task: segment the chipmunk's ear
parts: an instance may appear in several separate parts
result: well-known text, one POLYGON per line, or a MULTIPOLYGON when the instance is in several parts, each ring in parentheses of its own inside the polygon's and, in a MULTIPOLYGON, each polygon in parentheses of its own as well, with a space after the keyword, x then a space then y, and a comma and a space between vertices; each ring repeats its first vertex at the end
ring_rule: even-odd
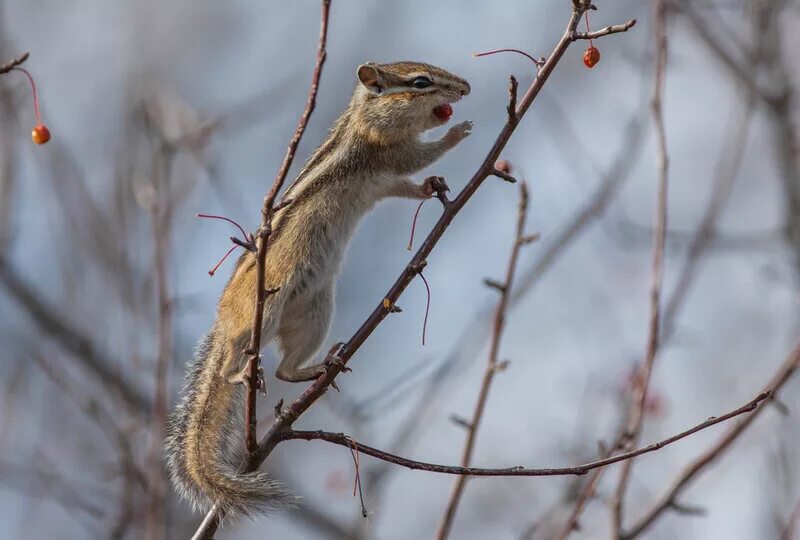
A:
POLYGON ((357 72, 358 81, 369 91, 375 94, 382 94, 386 88, 385 80, 380 69, 376 64, 370 63, 359 65, 357 72))

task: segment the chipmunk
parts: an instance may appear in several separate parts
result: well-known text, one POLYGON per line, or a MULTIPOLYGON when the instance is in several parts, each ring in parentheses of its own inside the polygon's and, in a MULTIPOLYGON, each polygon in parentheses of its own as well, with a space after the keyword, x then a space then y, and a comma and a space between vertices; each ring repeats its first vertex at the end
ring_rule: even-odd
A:
MULTIPOLYGON (((265 271, 266 286, 278 290, 265 299, 262 344, 277 340, 282 356, 275 375, 281 380, 295 382, 314 380, 328 368, 324 363, 303 367, 320 349, 332 319, 335 283, 344 250, 358 222, 379 200, 389 197, 428 199, 441 187, 434 176, 417 185, 409 176, 433 163, 471 134, 472 122, 463 122, 452 127, 440 140, 425 143, 418 138, 423 132, 446 123, 452 114, 452 104, 471 92, 467 81, 440 68, 423 63, 399 62, 386 64, 366 63, 357 68, 357 84, 349 105, 335 123, 324 143, 315 151, 282 198, 292 202, 275 213, 265 271)), ((255 254, 248 252, 241 257, 219 300, 215 323, 198 348, 194 363, 187 373, 183 397, 170 417, 166 446, 167 467, 176 489, 197 508, 205 509, 216 502, 228 516, 249 516, 297 503, 295 497, 264 473, 238 474, 243 417, 244 373, 252 324, 257 268, 255 254)))

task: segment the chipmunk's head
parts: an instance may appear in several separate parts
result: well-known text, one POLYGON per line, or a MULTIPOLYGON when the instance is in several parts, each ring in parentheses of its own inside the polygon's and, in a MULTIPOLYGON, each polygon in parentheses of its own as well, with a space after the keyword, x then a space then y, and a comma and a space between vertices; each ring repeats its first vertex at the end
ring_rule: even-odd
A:
POLYGON ((399 137, 410 133, 420 133, 437 126, 445 124, 453 113, 451 105, 470 93, 470 86, 467 81, 445 70, 428 64, 407 61, 386 64, 366 63, 360 66, 357 71, 358 84, 354 97, 359 115, 359 121, 378 131, 387 130, 394 131, 399 137))

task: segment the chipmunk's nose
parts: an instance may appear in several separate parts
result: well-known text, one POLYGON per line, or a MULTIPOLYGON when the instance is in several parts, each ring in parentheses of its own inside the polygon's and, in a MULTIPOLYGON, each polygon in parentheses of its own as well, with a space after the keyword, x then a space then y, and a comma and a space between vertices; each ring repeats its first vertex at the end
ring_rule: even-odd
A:
POLYGON ((465 80, 464 82, 460 89, 461 95, 462 97, 467 95, 470 93, 471 89, 470 85, 465 80))

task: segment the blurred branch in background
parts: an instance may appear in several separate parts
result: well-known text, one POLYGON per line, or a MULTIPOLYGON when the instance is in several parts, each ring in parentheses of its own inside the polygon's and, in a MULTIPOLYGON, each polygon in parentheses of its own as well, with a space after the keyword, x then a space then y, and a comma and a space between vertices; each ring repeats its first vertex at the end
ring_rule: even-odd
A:
POLYGON ((794 68, 781 48, 784 39, 781 22, 784 12, 791 3, 783 0, 757 0, 750 8, 753 14, 754 34, 758 36, 757 45, 751 50, 742 50, 732 53, 737 48, 725 42, 691 3, 685 0, 672 0, 670 5, 689 22, 689 27, 697 37, 715 57, 734 81, 747 89, 748 93, 756 96, 770 114, 770 123, 785 207, 784 224, 785 236, 794 253, 797 277, 800 283, 800 234, 800 155, 797 150, 800 142, 793 112, 796 99, 791 77, 794 68))
MULTIPOLYGON (((474 411, 472 417, 465 426, 467 436, 460 465, 465 468, 470 467, 480 424, 485 412, 489 391, 496 372, 503 371, 508 367, 509 361, 499 362, 499 350, 505 324, 509 301, 521 248, 537 239, 539 235, 525 235, 525 227, 528 209, 529 196, 526 183, 521 181, 515 233, 504 280, 499 282, 487 278, 485 282, 487 286, 496 290, 500 296, 495 310, 487 365, 483 377, 474 411)), ((455 483, 443 517, 435 537, 442 540, 449 536, 459 503, 465 487, 467 476, 460 476, 455 483)))
MULTIPOLYGON (((720 457, 728 448, 752 424, 766 407, 760 406, 752 414, 738 421, 734 426, 730 427, 724 435, 704 453, 687 465, 674 481, 672 485, 650 510, 641 518, 625 530, 621 531, 619 537, 624 540, 632 540, 644 532, 667 510, 675 510, 680 511, 681 504, 678 498, 700 473, 704 471, 720 457)), ((800 343, 798 343, 783 364, 764 388, 770 395, 770 399, 774 400, 783 386, 788 382, 800 364, 800 343)))
MULTIPOLYGON (((270 13, 276 41, 260 41, 258 53, 241 55, 240 43, 214 44, 222 59, 203 53, 202 63, 193 63, 209 24, 223 40, 228 33, 254 43, 257 35, 237 23, 226 30, 226 14, 260 13, 257 8, 180 9, 180 24, 185 24, 185 46, 172 31, 165 41, 158 26, 176 22, 167 11, 160 21, 134 17, 125 8, 102 7, 104 16, 120 8, 134 36, 129 44, 93 43, 92 17, 64 18, 64 23, 87 29, 86 38, 53 48, 62 37, 48 21, 29 45, 47 83, 48 116, 60 123, 59 136, 42 151, 28 151, 28 88, 0 67, 0 341, 4 396, 0 403, 0 485, 6 536, 187 538, 197 528, 189 509, 165 491, 156 443, 167 403, 202 318, 207 316, 216 285, 195 278, 205 275, 197 260, 212 256, 196 246, 198 229, 178 210, 190 196, 190 203, 223 205, 238 214, 260 195, 240 179, 260 176, 245 167, 252 140, 280 141, 291 111, 275 110, 302 92, 303 58, 313 53, 304 13, 288 6, 270 13), (189 103, 218 103, 210 117, 201 117, 189 103), (182 55, 181 69, 153 47, 182 55), (250 64, 275 68, 264 78, 250 64), (120 62, 106 62, 103 51, 113 51, 120 62), (294 50, 273 54, 277 42, 294 50)), ((800 227, 796 73, 790 33, 800 14, 797 2, 758 0, 751 2, 664 0, 670 11, 670 98, 665 112, 674 157, 670 218, 677 225, 666 231, 671 279, 665 283, 658 359, 661 384, 675 386, 669 424, 679 427, 731 406, 752 389, 736 385, 735 396, 719 370, 741 382, 760 372, 786 335, 796 336, 796 312, 784 310, 785 296, 797 297, 800 263, 787 272, 791 286, 775 286, 775 261, 798 260, 800 227), (719 103, 734 96, 734 106, 702 109, 710 87, 719 103), (731 288, 724 299, 709 281, 731 288), (695 341, 681 339, 699 323, 695 341), (697 153, 686 154, 686 141, 698 144, 697 153)), ((569 469, 586 475, 533 483, 500 480, 470 486, 451 537, 464 532, 488 537, 535 522, 525 539, 566 538, 579 522, 585 536, 603 535, 606 514, 592 497, 605 501, 614 487, 602 470, 624 459, 615 440, 621 409, 604 394, 630 399, 630 381, 616 382, 629 357, 628 327, 639 326, 640 317, 586 343, 598 355, 571 361, 569 344, 587 332, 610 307, 623 315, 641 312, 638 267, 643 257, 628 247, 650 247, 654 227, 628 222, 617 248, 592 225, 614 225, 603 214, 635 209, 654 184, 638 165, 648 142, 644 110, 635 110, 641 79, 648 88, 652 63, 652 40, 619 39, 619 49, 603 51, 603 63, 590 74, 604 76, 592 93, 569 69, 558 70, 569 83, 537 104, 537 130, 509 157, 522 170, 555 179, 576 175, 581 192, 537 190, 535 215, 546 235, 536 253, 520 262, 508 309, 529 307, 529 302, 558 294, 559 308, 550 317, 564 335, 543 340, 540 315, 528 315, 536 341, 506 339, 514 357, 529 346, 549 361, 522 367, 545 376, 546 384, 591 388, 570 431, 573 402, 553 402, 557 412, 534 406, 519 434, 519 450, 535 447, 535 462, 590 463, 569 469), (612 274, 593 286, 571 282, 572 265, 589 247, 612 274), (578 297, 602 297, 602 307, 585 312, 571 304, 578 297), (591 99, 600 120, 587 119, 581 99, 591 99), (575 210, 558 225, 554 213, 565 206, 575 210), (553 140, 552 152, 538 152, 541 139, 553 140), (618 142, 586 137, 602 124, 603 137, 618 142), (595 450, 595 441, 610 433, 608 443, 595 450)), ((286 453, 269 460, 269 473, 306 497, 301 510, 264 523, 267 535, 365 539, 435 528, 436 513, 453 478, 405 473, 404 466, 460 475, 466 471, 402 457, 424 454, 455 463, 450 430, 437 429, 449 413, 471 406, 469 392, 457 391, 491 338, 491 310, 497 298, 470 299, 473 313, 448 355, 407 363, 396 375, 319 401, 337 415, 325 431, 291 431, 281 441, 291 438, 328 441, 321 445, 290 445, 286 453), (330 481, 356 446, 362 454, 360 475, 371 518, 365 519, 330 481), (398 505, 396 485, 425 494, 398 505)), ((690 442, 636 463, 620 538, 670 536, 669 528, 695 539, 698 532, 750 524, 751 530, 788 540, 798 533, 796 393, 786 382, 797 366, 797 349, 764 389, 777 390, 692 458, 690 442), (736 514, 733 497, 751 497, 752 512, 736 514), (752 422, 767 404, 786 416, 752 422), (746 452, 780 449, 761 464, 746 452), (669 518, 705 512, 704 524, 669 518), (741 484, 743 494, 728 492, 718 478, 741 484), (750 429, 751 434, 734 449, 730 446, 750 429)), ((404 56, 405 46, 382 46, 374 37, 421 28, 414 2, 371 6, 367 17, 360 3, 339 5, 337 18, 354 22, 365 38, 343 41, 325 78, 331 77, 330 95, 320 104, 320 119, 342 98, 340 89, 351 84, 351 60, 404 56)), ((0 61, 22 50, 8 40, 28 37, 26 3, 0 3, 0 61)), ((457 26, 464 39, 441 41, 438 55, 455 59, 471 48, 487 44, 469 33, 470 16, 451 11, 445 33, 457 26)), ((436 264, 455 269, 454 249, 472 249, 455 231, 436 264)), ((650 3, 598 3, 611 16, 644 13, 650 3)), ((489 414, 482 421, 488 429, 512 430, 511 415, 489 414)), ((649 411, 642 439, 669 435, 649 411)), ((369 271, 366 252, 354 245, 358 281, 369 271)), ((517 1, 520 15, 548 35, 532 9, 517 1)), ((543 39, 513 33, 500 35, 540 48, 543 39)), ((494 444, 476 446, 476 464, 494 455, 494 444)), ((277 159, 272 142, 258 145, 255 155, 277 159)), ((470 142, 475 151, 492 138, 477 130, 470 142)), ((493 209, 471 225, 491 230, 493 209)), ((553 473, 553 469, 508 470, 509 475, 553 473)), ((473 276, 451 278, 456 287, 469 287, 473 276)), ((305 422, 329 417, 317 406, 305 422)), ((297 152, 317 136, 313 124, 297 152)), ((393 354, 413 359, 416 349, 408 347, 393 354)), ((541 394, 519 398, 528 408, 541 394)), ((470 421, 452 415, 454 424, 470 427, 470 421)))
POLYGON ((107 396, 114 400, 118 400, 133 413, 140 414, 148 411, 150 407, 139 389, 135 387, 131 381, 125 380, 115 367, 118 364, 100 352, 92 340, 70 325, 66 316, 60 313, 58 308, 48 304, 12 269, 7 261, 0 254, 0 284, 5 288, 6 292, 20 304, 42 332, 54 340, 71 353, 71 357, 85 369, 93 374, 102 387, 111 390, 107 396))
MULTIPOLYGON (((649 388, 660 342, 661 322, 661 292, 663 283, 665 238, 667 229, 669 161, 664 120, 663 101, 667 59, 667 11, 663 0, 653 0, 653 22, 656 51, 651 109, 657 144, 658 184, 656 208, 654 222, 651 280, 649 298, 649 320, 646 350, 641 366, 637 368, 630 408, 623 433, 617 446, 624 452, 638 444, 643 426, 649 388)), ((625 497, 634 460, 628 460, 622 464, 617 487, 610 502, 612 538, 619 538, 623 526, 625 497)))

